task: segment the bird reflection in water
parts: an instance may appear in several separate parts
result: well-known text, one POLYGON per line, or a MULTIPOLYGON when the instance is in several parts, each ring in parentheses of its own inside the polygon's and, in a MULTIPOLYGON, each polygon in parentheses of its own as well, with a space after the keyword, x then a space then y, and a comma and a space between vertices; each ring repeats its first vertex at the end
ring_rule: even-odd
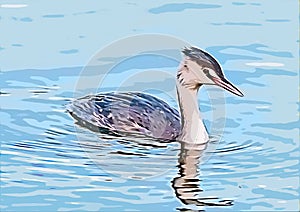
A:
POLYGON ((199 165, 201 158, 202 154, 203 154, 207 144, 194 144, 183 142, 181 142, 181 147, 178 160, 178 177, 175 177, 172 181, 172 186, 178 199, 183 203, 187 205, 206 206, 229 206, 233 205, 233 200, 221 200, 216 197, 199 197, 199 193, 204 191, 200 186, 200 174, 199 165))

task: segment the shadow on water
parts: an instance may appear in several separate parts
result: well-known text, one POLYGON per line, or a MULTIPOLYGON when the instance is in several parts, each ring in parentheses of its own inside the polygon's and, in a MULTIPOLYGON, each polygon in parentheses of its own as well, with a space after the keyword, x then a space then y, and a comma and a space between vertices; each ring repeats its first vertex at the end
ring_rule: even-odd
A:
MULTIPOLYGON (((199 197, 199 194, 205 192, 201 187, 200 164, 201 160, 206 158, 205 154, 209 154, 209 144, 214 145, 214 137, 211 138, 211 143, 202 145, 190 144, 183 142, 167 140, 163 140, 147 137, 140 134, 119 134, 103 129, 96 128, 86 123, 76 121, 76 125, 78 142, 92 161, 99 167, 106 172, 122 178, 126 178, 145 181, 149 178, 159 177, 174 168, 176 163, 178 176, 174 177, 170 182, 175 195, 180 202, 187 206, 233 206, 233 200, 219 198, 210 196, 204 197, 199 197), (85 129, 93 130, 92 132, 85 129)), ((176 208, 181 211, 190 209, 182 208, 176 208)))

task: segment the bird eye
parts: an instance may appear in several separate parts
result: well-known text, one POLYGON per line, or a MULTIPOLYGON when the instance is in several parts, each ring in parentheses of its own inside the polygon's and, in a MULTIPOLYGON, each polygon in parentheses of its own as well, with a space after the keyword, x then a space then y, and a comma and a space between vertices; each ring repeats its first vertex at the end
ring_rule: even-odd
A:
POLYGON ((209 74, 209 70, 208 69, 204 69, 203 71, 207 76, 209 74))

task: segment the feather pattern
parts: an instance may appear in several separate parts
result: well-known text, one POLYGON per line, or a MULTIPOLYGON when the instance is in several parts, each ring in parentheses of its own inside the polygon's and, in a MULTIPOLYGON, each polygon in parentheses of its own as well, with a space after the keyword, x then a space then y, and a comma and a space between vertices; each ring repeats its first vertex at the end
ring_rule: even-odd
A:
POLYGON ((153 137, 173 140, 180 134, 180 116, 177 110, 169 106, 168 104, 161 100, 148 94, 135 92, 128 92, 126 93, 106 93, 90 96, 86 96, 79 99, 75 100, 67 106, 67 110, 76 120, 85 120, 86 124, 89 124, 99 128, 103 128, 114 132, 141 133, 153 137))

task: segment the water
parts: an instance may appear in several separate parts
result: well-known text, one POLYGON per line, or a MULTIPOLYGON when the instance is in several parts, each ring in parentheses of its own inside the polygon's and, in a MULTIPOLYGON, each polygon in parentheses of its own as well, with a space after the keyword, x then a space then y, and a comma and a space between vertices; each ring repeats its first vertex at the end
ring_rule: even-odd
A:
MULTIPOLYGON (((42 5, 24 1, 25 7, 14 8, 0 7, 1 12, 0 27, 7 32, 0 35, 1 93, 1 211, 31 211, 35 210, 52 211, 60 210, 145 211, 159 210, 172 211, 189 209, 210 211, 267 210, 299 211, 299 157, 298 46, 298 35, 297 30, 298 14, 295 3, 238 1, 225 3, 218 1, 200 4, 194 3, 179 4, 160 2, 143 4, 132 2, 100 5, 96 3, 70 2, 66 8, 49 2, 42 5), (113 68, 99 88, 88 84, 84 89, 78 89, 78 82, 84 78, 88 82, 102 73, 98 68, 87 74, 80 72, 90 57, 100 48, 124 36, 136 35, 141 33, 161 33, 177 36, 212 53, 220 62, 227 77, 244 92, 245 97, 240 98, 208 86, 202 89, 199 95, 200 107, 208 128, 225 125, 220 142, 212 141, 205 150, 200 146, 187 147, 175 142, 164 142, 134 137, 120 137, 96 133, 76 125, 72 119, 65 111, 65 105, 75 96, 102 91, 121 90, 142 90, 164 99, 172 106, 177 107, 174 95, 174 77, 178 61, 160 54, 168 51, 172 56, 175 50, 164 49, 124 61, 113 68), (97 27, 109 22, 112 27, 106 29, 105 33, 97 27), (213 101, 211 91, 225 96, 213 101), (221 119, 214 118, 215 108, 224 115, 221 119), (124 15, 124 24, 120 23, 120 15, 124 15), (178 15, 182 16, 178 22, 173 21, 178 15), (138 14, 142 19, 136 20, 138 14)), ((118 55, 111 60, 120 60, 118 55)))

